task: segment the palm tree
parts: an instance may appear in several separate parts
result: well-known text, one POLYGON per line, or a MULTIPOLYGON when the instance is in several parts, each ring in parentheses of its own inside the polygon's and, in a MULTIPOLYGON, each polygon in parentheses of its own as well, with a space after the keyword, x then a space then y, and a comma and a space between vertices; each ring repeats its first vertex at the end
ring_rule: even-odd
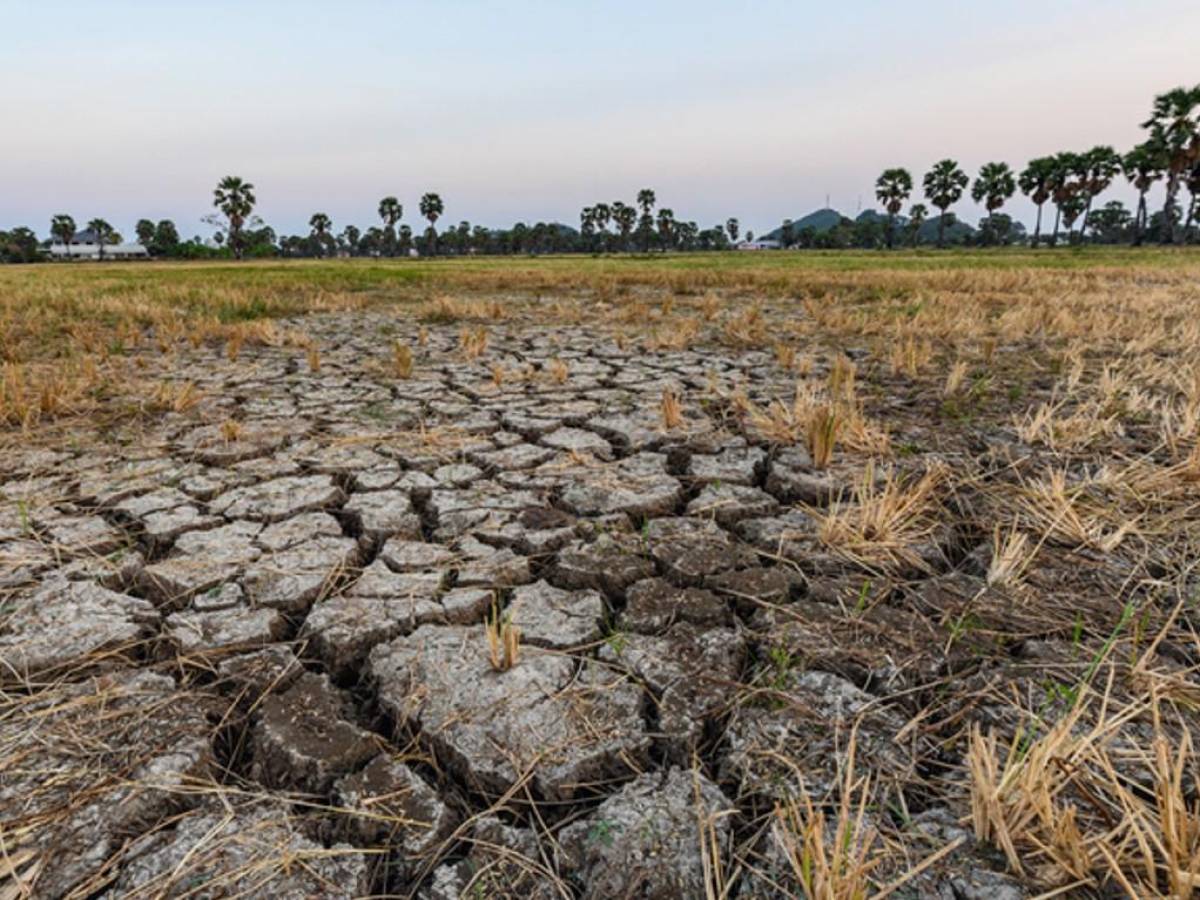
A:
POLYGON ((595 212, 593 207, 588 206, 581 209, 580 220, 581 225, 580 232, 585 248, 589 250, 593 250, 595 227, 595 212))
POLYGON ((226 217, 228 224, 228 242, 237 259, 241 259, 243 251, 242 240, 242 232, 245 221, 249 217, 256 202, 253 185, 236 176, 228 176, 220 181, 214 192, 214 206, 226 217))
POLYGON ((780 231, 783 248, 786 249, 791 247, 795 240, 795 230, 793 220, 789 218, 784 218, 780 231))
POLYGON ((607 230, 608 224, 612 217, 612 211, 609 205, 603 202, 596 204, 593 208, 593 217, 602 250, 606 251, 608 242, 608 234, 607 230))
POLYGON ((657 225, 659 233, 663 246, 664 253, 673 246, 675 234, 675 219, 673 210, 666 208, 661 208, 658 213, 657 220, 657 225))
POLYGON ((53 215, 50 227, 51 234, 55 237, 66 247, 67 259, 71 260, 70 249, 76 230, 76 224, 72 217, 66 214, 53 215))
POLYGON ((114 229, 107 221, 101 218, 94 218, 88 222, 87 228, 95 235, 99 249, 99 260, 103 262, 104 256, 104 248, 106 243, 110 243, 114 234, 114 229))
POLYGON ((1086 201, 1083 212, 1083 223, 1081 227, 1081 239, 1085 234, 1091 209, 1094 199, 1111 185, 1112 181, 1121 171, 1121 157, 1111 146, 1097 145, 1082 155, 1081 178, 1081 192, 1086 201))
POLYGON ((626 205, 621 201, 615 201, 611 208, 612 216, 620 234, 622 249, 628 250, 629 238, 637 219, 637 211, 635 207, 626 205))
POLYGON ((1020 174, 1018 181, 1020 190, 1030 198, 1037 208, 1036 225, 1032 245, 1035 249, 1039 245, 1041 229, 1043 205, 1051 196, 1053 178, 1056 166, 1054 158, 1049 156, 1032 159, 1020 174))
POLYGON ((988 214, 989 227, 994 223, 993 218, 995 214, 1014 193, 1016 189, 1016 181, 1009 165, 1003 162, 990 162, 983 165, 972 187, 971 196, 976 203, 982 202, 988 214))
POLYGON ((311 216, 309 223, 314 235, 319 239, 324 237, 329 230, 332 224, 330 217, 324 213, 318 212, 311 216))
POLYGON ((920 231, 927 218, 927 208, 924 204, 918 203, 910 207, 908 228, 910 232, 911 245, 914 249, 917 245, 920 231))
POLYGON ((1138 191, 1138 204, 1134 219, 1134 246, 1141 245, 1148 218, 1146 197, 1148 190, 1163 176, 1166 165, 1164 148, 1151 138, 1136 146, 1125 155, 1122 161, 1122 167, 1126 178, 1138 191))
POLYGON ((395 227, 402 217, 404 209, 395 196, 387 196, 380 201, 378 208, 378 214, 385 225, 384 239, 389 255, 394 255, 396 235, 395 227))
POLYGON ((1194 163, 1200 162, 1200 84, 1192 88, 1179 87, 1155 97, 1151 118, 1141 126, 1150 130, 1151 138, 1161 146, 1165 155, 1167 182, 1163 219, 1164 223, 1163 243, 1174 243, 1174 222, 1176 215, 1176 200, 1181 179, 1194 163))
POLYGON ((1187 174, 1184 182, 1189 194, 1189 201, 1188 210, 1184 225, 1182 238, 1185 243, 1189 240, 1192 223, 1195 217, 1197 205, 1197 199, 1200 194, 1200 162, 1197 162, 1187 174))
POLYGON ((650 189, 642 189, 638 192, 636 202, 641 211, 637 226, 637 233, 640 239, 642 252, 648 253, 653 238, 654 226, 653 209, 656 203, 656 193, 650 189))
POLYGON ((323 213, 319 212, 312 215, 309 221, 310 228, 312 229, 312 235, 319 249, 320 256, 324 256, 325 246, 325 237, 332 225, 330 217, 323 213))
POLYGON ((887 212, 887 248, 892 250, 893 242, 894 219, 911 193, 913 184, 911 175, 905 168, 891 168, 884 171, 877 180, 875 186, 875 194, 878 201, 883 204, 887 212))
POLYGON ((939 248, 944 246, 944 231, 947 209, 960 199, 969 182, 969 178, 953 159, 945 159, 935 164, 925 176, 923 182, 924 193, 933 206, 942 211, 939 219, 937 244, 939 248))
POLYGON ((731 242, 736 245, 740 228, 740 223, 736 217, 730 217, 725 224, 725 227, 731 242))
POLYGON ((425 193, 421 198, 419 208, 421 215, 430 222, 429 230, 431 255, 436 255, 437 249, 437 235, 435 227, 436 221, 444 211, 444 204, 438 193, 425 193))
POLYGON ((1060 152, 1054 156, 1049 182, 1050 195, 1056 207, 1054 228, 1050 242, 1051 246, 1056 246, 1060 224, 1064 211, 1064 205, 1070 203, 1079 186, 1071 180, 1078 172, 1082 165, 1080 155, 1072 152, 1060 152))

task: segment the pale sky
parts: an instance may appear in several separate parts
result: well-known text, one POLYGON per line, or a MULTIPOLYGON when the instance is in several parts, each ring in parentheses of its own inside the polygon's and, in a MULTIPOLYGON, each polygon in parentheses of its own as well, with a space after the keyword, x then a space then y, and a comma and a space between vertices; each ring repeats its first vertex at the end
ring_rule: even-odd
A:
MULTIPOLYGON (((661 204, 705 227, 733 215, 759 234, 830 202, 847 215, 873 204, 873 181, 886 166, 906 166, 917 181, 932 162, 951 155, 971 174, 992 158, 1020 167, 1032 156, 1108 142, 1122 152, 1140 139, 1154 93, 1199 81, 1200 4, 1193 0, 1012 0, 989 4, 951 0, 750 3, 664 0, 441 2, 210 0, 199 2, 0 0, 0 228, 27 223, 45 236, 51 215, 67 211, 80 222, 101 215, 130 237, 137 218, 173 218, 184 236, 211 231, 199 221, 211 208, 212 187, 225 174, 238 174, 257 185, 258 213, 281 233, 306 232, 310 213, 324 211, 341 227, 375 225, 378 199, 392 193, 405 205, 404 222, 417 226, 419 194, 434 189, 445 201, 444 225, 464 219, 493 227, 552 219, 576 225, 582 205, 632 199, 641 187, 654 187, 661 204)), ((1020 198, 1007 210, 1030 223, 1032 206, 1020 198)), ((972 223, 981 212, 965 201, 954 210, 972 223)), ((1132 199, 1124 183, 1104 198, 1132 199)))

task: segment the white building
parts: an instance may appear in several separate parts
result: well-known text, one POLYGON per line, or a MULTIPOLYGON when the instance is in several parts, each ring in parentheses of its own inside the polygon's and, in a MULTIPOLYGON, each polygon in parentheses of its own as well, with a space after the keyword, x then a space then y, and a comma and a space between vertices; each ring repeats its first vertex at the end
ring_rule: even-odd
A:
MULTIPOLYGON (((72 259, 97 260, 101 258, 101 246, 96 233, 89 229, 75 233, 70 244, 65 244, 56 238, 49 248, 51 259, 72 259)), ((148 254, 146 248, 136 243, 122 243, 118 244, 104 244, 102 256, 106 259, 125 259, 146 258, 148 254)))
POLYGON ((742 241, 736 245, 736 249, 740 251, 775 250, 780 249, 782 245, 779 241, 764 239, 750 241, 742 241))

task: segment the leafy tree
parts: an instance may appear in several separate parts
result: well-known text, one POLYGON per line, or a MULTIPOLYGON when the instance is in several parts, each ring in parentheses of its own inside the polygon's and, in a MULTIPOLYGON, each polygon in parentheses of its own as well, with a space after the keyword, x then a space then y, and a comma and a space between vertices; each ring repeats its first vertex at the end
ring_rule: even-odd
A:
POLYGON ((359 245, 361 238, 361 233, 359 228, 353 225, 347 225, 343 230, 341 236, 341 243, 351 255, 357 255, 359 245))
POLYGON ((180 238, 173 220, 165 219, 158 222, 155 227, 153 242, 159 253, 166 255, 175 255, 180 245, 180 238))
POLYGON ((1192 88, 1179 87, 1155 97, 1151 117, 1141 126, 1150 130, 1151 138, 1162 148, 1166 163, 1166 196, 1163 212, 1163 243, 1172 243, 1175 239, 1174 221, 1177 215, 1177 196, 1181 181, 1192 165, 1200 161, 1200 84, 1192 88))
POLYGON ((981 246, 1000 245, 1005 245, 1009 243, 1013 228, 1013 222, 1010 216, 1000 212, 995 212, 981 221, 977 237, 978 242, 981 246))
POLYGON ((398 234, 398 248, 400 253, 405 256, 409 255, 413 245, 412 229, 407 225, 401 225, 398 234))
POLYGON ((928 212, 927 208, 924 204, 918 203, 910 207, 908 226, 910 237, 911 245, 914 249, 919 242, 920 231, 926 220, 928 212))
POLYGON ((851 229, 853 245, 864 249, 875 249, 886 245, 886 236, 881 234, 883 227, 875 217, 862 217, 852 223, 851 229))
POLYGON ((1121 171, 1122 157, 1110 146, 1098 145, 1082 155, 1081 160, 1079 190, 1085 201, 1081 231, 1081 238, 1085 234, 1089 215, 1095 198, 1109 187, 1114 179, 1121 171))
POLYGON ((9 231, 0 231, 0 262, 7 263, 31 263, 39 259, 40 251, 36 234, 29 227, 19 226, 9 231))
POLYGON ((1103 243, 1118 243, 1123 239, 1131 224, 1132 218, 1129 212, 1120 201, 1114 201, 1107 202, 1101 209, 1093 210, 1087 214, 1087 223, 1096 239, 1103 243))
POLYGON ((379 204, 378 213, 385 225, 384 238, 384 244, 388 250, 390 255, 394 255, 396 236, 395 226, 403 216, 403 207, 395 196, 389 196, 382 199, 379 204))
POLYGON ((1146 195, 1153 184, 1163 177, 1167 164, 1164 148, 1152 138, 1134 147, 1122 158, 1122 166, 1125 177, 1138 192, 1138 204, 1134 217, 1134 245, 1140 245, 1147 225, 1147 208, 1146 195))
POLYGON ((896 216, 911 193, 913 184, 911 175, 905 168, 891 168, 884 171, 877 180, 875 186, 875 194, 878 201, 883 204, 887 214, 886 243, 889 250, 893 247, 894 224, 896 216))
POLYGON ((688 251, 695 249, 698 242, 699 229, 697 225, 694 221, 676 223, 676 232, 678 243, 681 249, 688 251))
POLYGON ((104 258, 104 249, 105 245, 114 242, 115 229, 103 218, 94 218, 88 222, 87 227, 96 237, 97 243, 99 248, 98 253, 98 258, 102 261, 104 258))
POLYGON ((50 228, 50 233, 66 247, 68 260, 70 257, 70 249, 76 230, 76 223, 70 215, 64 214, 59 214, 52 217, 50 228))
POLYGON ((1016 182, 1013 172, 1006 162, 990 162, 983 165, 972 187, 971 194, 973 200, 978 203, 983 203, 988 215, 988 240, 994 238, 999 242, 1004 242, 1007 231, 1007 227, 1002 231, 999 227, 999 222, 992 221, 1005 202, 1012 197, 1016 189, 1016 182))
POLYGON ((1074 191, 1063 200, 1061 207, 1063 222, 1068 228, 1068 235, 1069 243, 1073 238, 1073 223, 1086 211, 1086 197, 1079 191, 1074 191))
POLYGON ((1036 226, 1032 242, 1034 249, 1039 245, 1041 234, 1042 212, 1044 203, 1051 198, 1056 167, 1055 158, 1047 156, 1032 159, 1020 174, 1018 181, 1020 190, 1030 198, 1037 208, 1036 226))
POLYGON ((431 255, 437 255, 437 233, 435 228, 437 219, 444 213, 444 203, 438 194, 430 192, 423 195, 420 200, 419 209, 422 217, 428 220, 430 224, 427 232, 431 249, 431 255))
POLYGON ((148 253, 153 253, 152 249, 154 241, 155 227, 154 223, 150 220, 142 218, 135 224, 135 232, 139 244, 147 249, 148 253))
POLYGON ((214 205, 225 217, 227 221, 228 243, 237 259, 242 259, 244 247, 242 231, 246 220, 250 215, 256 202, 253 185, 236 176, 228 176, 220 181, 214 192, 214 205))
POLYGON ((737 218, 731 217, 726 221, 725 226, 727 232, 731 243, 736 244, 738 240, 738 236, 740 228, 740 224, 737 218))
POLYGON ((953 159, 945 159, 935 164, 925 176, 923 182, 923 187, 925 195, 932 205, 940 210, 937 246, 944 247, 944 230, 946 222, 946 213, 949 207, 960 199, 969 182, 969 178, 953 159))

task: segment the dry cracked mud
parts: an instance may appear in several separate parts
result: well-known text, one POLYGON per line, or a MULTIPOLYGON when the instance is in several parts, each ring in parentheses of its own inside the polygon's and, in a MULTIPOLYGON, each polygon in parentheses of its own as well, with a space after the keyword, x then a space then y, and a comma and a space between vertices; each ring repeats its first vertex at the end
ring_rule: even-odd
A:
MULTIPOLYGON (((821 544, 814 516, 858 476, 845 468, 816 469, 803 447, 775 447, 711 390, 714 376, 762 405, 790 393, 796 380, 762 351, 626 349, 579 326, 495 327, 481 358, 464 358, 456 326, 404 322, 382 314, 342 313, 303 320, 322 357, 314 372, 293 347, 245 345, 236 361, 212 346, 180 351, 169 377, 196 384, 206 399, 140 428, 7 455, 0 462, 0 680, 15 704, 1 721, 0 834, 34 896, 526 897, 705 897, 717 882, 734 898, 789 897, 801 892, 781 813, 798 796, 833 805, 855 772, 870 777, 871 812, 927 854, 961 840, 896 896, 953 898, 1025 896, 999 859, 965 832, 961 762, 919 712, 966 663, 951 631, 969 606, 979 642, 1020 625, 1001 590, 981 581, 981 534, 958 528, 928 533, 897 558, 862 564, 821 544), (519 658, 506 672, 491 665, 487 627, 500 621, 519 628, 519 658), (411 378, 390 376, 380 333, 417 348, 411 378), (683 421, 667 428, 659 408, 666 390, 682 398, 683 421)), ((968 675, 1014 677, 1037 622, 1006 641, 1011 654, 968 675)), ((996 718, 985 701, 934 716, 996 718)))

